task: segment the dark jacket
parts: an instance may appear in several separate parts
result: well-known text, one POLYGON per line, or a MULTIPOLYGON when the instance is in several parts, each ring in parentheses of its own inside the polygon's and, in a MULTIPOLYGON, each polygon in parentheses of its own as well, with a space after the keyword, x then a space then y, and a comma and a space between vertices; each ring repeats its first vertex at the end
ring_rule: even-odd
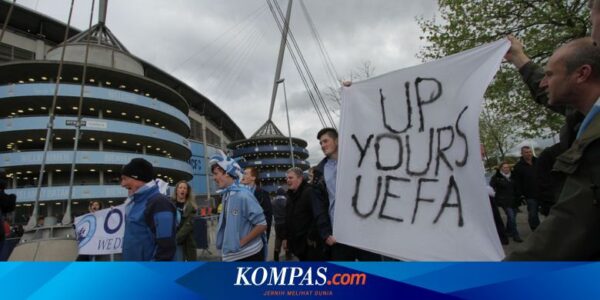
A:
POLYGON ((565 178, 564 174, 559 172, 551 172, 556 159, 562 152, 560 142, 545 149, 539 156, 536 163, 536 178, 537 182, 536 186, 537 190, 537 199, 540 206, 540 213, 547 216, 551 207, 555 204, 565 178))
POLYGON ((314 185, 317 199, 315 215, 316 220, 315 221, 318 231, 320 237, 323 240, 332 235, 332 226, 329 215, 329 206, 330 204, 324 174, 324 167, 328 159, 326 156, 315 168, 313 172, 313 187, 314 185))
POLYGON ((596 116, 592 122, 580 138, 576 140, 570 148, 558 157, 554 166, 554 171, 562 172, 566 177, 560 196, 548 216, 523 244, 509 255, 505 260, 600 260, 600 239, 598 235, 600 229, 600 116, 596 116))
POLYGON ((537 158, 532 156, 532 164, 529 164, 521 157, 519 161, 515 165, 513 168, 513 177, 515 184, 515 188, 517 197, 524 197, 528 199, 537 199, 537 192, 536 167, 537 158))
POLYGON ((518 199, 516 196, 514 181, 512 179, 508 179, 501 174, 498 170, 490 180, 490 186, 494 189, 495 193, 494 199, 496 203, 499 207, 506 208, 516 208, 520 205, 518 199))
POLYGON ((268 192, 264 190, 263 191, 260 187, 256 186, 254 193, 254 195, 256 198, 259 204, 262 208, 266 219, 267 225, 266 234, 267 240, 269 239, 272 221, 272 208, 271 199, 268 192))
POLYGON ((273 198, 272 204, 274 221, 276 226, 285 224, 286 207, 287 199, 285 195, 278 195, 273 198))
POLYGON ((183 261, 197 261, 196 246, 193 232, 194 218, 197 213, 197 209, 191 204, 188 203, 183 206, 183 214, 182 212, 180 223, 176 233, 176 240, 177 244, 182 246, 183 250, 183 261))
POLYGON ((303 181, 296 191, 288 190, 287 194, 288 198, 286 206, 286 221, 282 235, 282 239, 287 240, 288 247, 297 257, 301 258, 306 257, 310 250, 309 247, 316 248, 314 244, 317 241, 318 237, 313 208, 316 194, 311 185, 303 181))

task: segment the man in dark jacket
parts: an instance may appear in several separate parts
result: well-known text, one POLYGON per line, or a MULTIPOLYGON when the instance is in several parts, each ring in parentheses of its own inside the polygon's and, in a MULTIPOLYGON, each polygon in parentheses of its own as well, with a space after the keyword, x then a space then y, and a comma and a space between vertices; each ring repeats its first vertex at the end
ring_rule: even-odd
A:
POLYGON ((260 185, 259 173, 257 169, 253 167, 248 167, 244 169, 244 174, 241 183, 245 185, 253 191, 253 193, 259 204, 262 207, 264 215, 266 219, 267 226, 265 234, 263 237, 264 247, 263 245, 264 257, 266 262, 268 255, 268 243, 270 236, 272 221, 272 208, 271 199, 269 193, 261 188, 260 185))
POLYGON ((249 187, 253 192, 260 205, 263 209, 267 224, 266 235, 267 243, 270 236, 272 221, 272 215, 273 217, 271 199, 268 192, 262 189, 259 185, 260 184, 259 173, 257 169, 253 167, 248 167, 244 169, 244 174, 241 183, 249 187))
POLYGON ((128 203, 126 207, 126 221, 123 242, 123 261, 170 261, 174 258, 176 247, 176 214, 175 207, 167 196, 160 193, 158 186, 153 180, 154 171, 151 163, 142 158, 134 158, 127 164, 123 166, 121 173, 121 186, 128 190, 128 203))
POLYGON ((540 222, 538 213, 539 211, 539 205, 537 199, 537 190, 536 186, 537 182, 536 177, 536 157, 534 157, 531 147, 527 146, 523 146, 521 149, 521 158, 515 165, 513 171, 517 198, 526 203, 528 212, 528 221, 530 229, 533 231, 537 228, 540 222))
POLYGON ((318 214, 316 220, 320 235, 327 245, 331 247, 331 260, 344 261, 352 261, 356 260, 367 261, 379 261, 382 259, 381 255, 376 254, 357 248, 343 244, 337 242, 335 238, 332 234, 332 229, 334 217, 334 210, 336 199, 335 195, 336 189, 337 164, 338 152, 338 133, 336 129, 332 128, 323 128, 318 132, 317 137, 320 143, 322 150, 326 157, 320 162, 314 170, 313 183, 316 186, 320 196, 322 205, 328 208, 328 213, 318 214))
MULTIPOLYGON (((548 62, 544 78, 539 87, 548 91, 549 105, 570 105, 585 117, 578 130, 573 145, 557 158, 553 169, 564 174, 565 178, 558 200, 550 212, 548 218, 530 235, 521 248, 517 249, 508 256, 506 260, 596 260, 600 258, 600 241, 597 237, 600 226, 600 157, 600 99, 600 47, 595 46, 589 37, 572 41, 556 50, 548 62)), ((593 9, 597 15, 600 8, 596 4, 593 9)))
POLYGON ((286 174, 288 187, 285 220, 286 220, 283 234, 283 248, 292 252, 301 261, 319 261, 327 259, 324 250, 323 244, 320 239, 315 223, 316 219, 316 212, 322 210, 320 206, 319 200, 311 185, 305 182, 302 169, 295 167, 288 170, 286 174))

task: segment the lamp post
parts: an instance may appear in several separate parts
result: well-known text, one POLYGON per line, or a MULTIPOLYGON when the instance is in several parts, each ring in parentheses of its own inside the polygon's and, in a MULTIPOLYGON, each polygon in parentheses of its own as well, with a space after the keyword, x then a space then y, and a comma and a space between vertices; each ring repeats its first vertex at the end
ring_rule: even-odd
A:
POLYGON ((287 100, 287 96, 286 89, 285 80, 286 79, 282 78, 277 81, 277 84, 283 83, 284 96, 284 100, 285 104, 287 121, 288 129, 289 140, 290 152, 290 157, 292 165, 292 167, 295 167, 295 163, 293 153, 293 146, 292 141, 291 130, 289 114, 287 100))

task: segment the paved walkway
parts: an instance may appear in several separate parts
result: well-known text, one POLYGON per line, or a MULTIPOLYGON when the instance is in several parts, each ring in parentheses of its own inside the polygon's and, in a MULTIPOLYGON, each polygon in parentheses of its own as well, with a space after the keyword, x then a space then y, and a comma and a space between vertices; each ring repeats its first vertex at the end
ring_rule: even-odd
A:
MULTIPOLYGON (((528 224, 528 215, 526 206, 522 206, 519 208, 521 212, 517 214, 517 229, 519 233, 522 240, 526 240, 532 232, 528 224)), ((510 241, 508 245, 503 245, 504 250, 506 255, 514 251, 516 247, 522 243, 513 242, 512 238, 509 238, 510 241)), ((506 226, 506 216, 503 211, 504 210, 500 209, 503 222, 506 226)), ((540 222, 544 222, 543 221, 545 217, 539 214, 540 222)))

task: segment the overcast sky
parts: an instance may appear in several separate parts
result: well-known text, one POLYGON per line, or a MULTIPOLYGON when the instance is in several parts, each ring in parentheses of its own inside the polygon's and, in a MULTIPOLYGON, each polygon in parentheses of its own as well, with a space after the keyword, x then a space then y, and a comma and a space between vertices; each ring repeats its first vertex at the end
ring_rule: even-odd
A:
MULTIPOLYGON (((281 35, 265 0, 173 0, 169 1, 147 0, 113 0, 108 3, 107 25, 110 29, 132 54, 172 74, 206 96, 228 114, 249 137, 267 120, 281 35)), ((378 75, 420 63, 416 55, 425 43, 419 39, 422 34, 416 21, 417 17, 431 18, 437 10, 436 0, 305 0, 305 4, 339 77, 347 78, 369 60, 378 75)), ((315 134, 322 127, 291 58, 286 54, 281 77, 285 79, 290 112, 292 135, 306 140, 309 144, 310 160, 313 165, 323 157, 315 134)), ((327 74, 318 46, 312 35, 299 1, 295 0, 291 18, 291 29, 320 89, 324 89, 334 84, 327 74)), ((17 3, 67 23, 70 0, 18 0, 17 3)), ((91 1, 77 0, 71 24, 80 29, 88 29, 91 1)), ((287 129, 283 92, 280 88, 275 106, 273 121, 287 135, 287 129)), ((288 1, 279 0, 280 5, 284 11, 288 1)), ((340 119, 338 113, 333 115, 337 123, 340 119)), ((97 12, 94 17, 94 25, 97 19, 97 12)))

